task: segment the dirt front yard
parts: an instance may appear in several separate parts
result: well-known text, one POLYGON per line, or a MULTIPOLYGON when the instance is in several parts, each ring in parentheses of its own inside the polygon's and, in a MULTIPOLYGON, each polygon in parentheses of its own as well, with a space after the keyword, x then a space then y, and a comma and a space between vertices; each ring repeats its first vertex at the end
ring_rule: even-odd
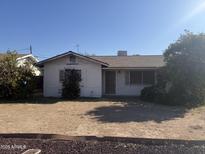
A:
POLYGON ((128 100, 130 101, 122 100, 108 100, 104 99, 98 100, 87 100, 83 99, 78 101, 72 101, 54 100, 42 99, 36 101, 26 102, 20 102, 16 104, 1 102, 0 107, 0 133, 47 133, 62 134, 72 136, 82 136, 86 135, 103 136, 139 137, 152 138, 161 138, 184 139, 205 139, 205 107, 201 107, 189 110, 187 110, 181 107, 171 107, 142 102, 138 100, 128 100))

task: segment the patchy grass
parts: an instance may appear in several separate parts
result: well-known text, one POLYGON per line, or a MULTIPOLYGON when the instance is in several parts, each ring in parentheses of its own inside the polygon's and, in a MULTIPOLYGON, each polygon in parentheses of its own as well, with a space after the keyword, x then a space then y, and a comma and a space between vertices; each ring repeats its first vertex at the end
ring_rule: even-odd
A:
POLYGON ((116 136, 129 137, 163 138, 184 139, 205 139, 205 107, 200 107, 188 110, 182 107, 174 107, 145 103, 136 99, 81 99, 73 101, 68 101, 59 99, 41 98, 42 99, 37 99, 17 101, 0 101, 0 133, 51 133, 69 135, 69 136, 76 135, 116 136))

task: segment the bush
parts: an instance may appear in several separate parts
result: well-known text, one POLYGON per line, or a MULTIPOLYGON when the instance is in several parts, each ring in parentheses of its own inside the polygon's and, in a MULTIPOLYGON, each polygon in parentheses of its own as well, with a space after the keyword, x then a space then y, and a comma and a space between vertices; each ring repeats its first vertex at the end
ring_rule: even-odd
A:
POLYGON ((74 99, 78 98, 80 95, 80 85, 81 77, 80 72, 74 69, 70 70, 65 70, 65 78, 63 82, 62 95, 63 98, 74 99))
POLYGON ((196 90, 199 92, 194 95, 187 92, 189 91, 183 87, 180 86, 180 84, 177 86, 170 86, 164 87, 160 85, 162 83, 148 87, 145 87, 141 92, 140 99, 144 101, 157 103, 167 105, 183 105, 194 106, 202 104, 204 99, 204 95, 200 93, 203 90, 196 90))
POLYGON ((156 93, 156 89, 155 86, 150 86, 152 87, 145 87, 141 92, 140 99, 142 100, 151 102, 155 100, 156 93))
POLYGON ((164 88, 161 88, 155 85, 150 87, 145 87, 141 92, 140 99, 144 101, 153 102, 159 103, 162 104, 168 104, 166 105, 170 104, 170 101, 167 96, 168 96, 168 95, 165 90, 164 88))

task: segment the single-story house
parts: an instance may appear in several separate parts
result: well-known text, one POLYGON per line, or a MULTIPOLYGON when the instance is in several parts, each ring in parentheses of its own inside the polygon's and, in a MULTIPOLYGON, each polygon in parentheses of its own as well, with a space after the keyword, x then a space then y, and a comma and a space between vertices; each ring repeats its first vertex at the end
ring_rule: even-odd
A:
POLYGON ((75 69, 79 71, 81 75, 82 80, 80 84, 81 96, 84 97, 91 97, 114 96, 139 96, 142 89, 146 86, 150 86, 156 82, 156 70, 164 65, 163 56, 161 55, 136 55, 128 56, 126 51, 118 51, 118 55, 114 56, 87 56, 70 51, 47 59, 46 59, 37 63, 38 66, 43 68, 44 84, 44 90, 43 92, 45 97, 60 97, 62 92, 62 83, 64 76, 64 71, 67 69, 75 69))

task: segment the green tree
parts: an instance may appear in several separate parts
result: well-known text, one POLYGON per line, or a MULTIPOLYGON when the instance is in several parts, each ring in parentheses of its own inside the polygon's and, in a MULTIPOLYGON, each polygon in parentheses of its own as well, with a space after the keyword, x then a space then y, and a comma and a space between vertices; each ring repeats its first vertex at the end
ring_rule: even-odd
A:
POLYGON ((80 95, 80 85, 81 77, 80 73, 81 74, 79 70, 71 69, 73 70, 67 69, 65 71, 65 78, 63 82, 62 95, 63 98, 74 99, 78 98, 80 95))
POLYGON ((27 62, 23 63, 25 64, 20 65, 17 60, 17 53, 15 52, 8 52, 0 61, 0 97, 9 98, 25 98, 31 96, 32 93, 34 89, 35 84, 34 83, 34 73, 31 68, 31 64, 30 64, 27 62))
MULTIPOLYGON (((166 64, 164 68, 161 69, 159 75, 162 78, 158 78, 158 84, 153 87, 156 89, 160 89, 159 93, 155 94, 154 101, 158 101, 162 103, 169 104, 199 104, 204 102, 205 94, 205 34, 201 33, 202 34, 194 34, 190 32, 186 31, 186 33, 180 36, 180 38, 174 43, 169 45, 168 49, 164 53, 164 59, 166 64)), ((150 91, 147 88, 146 91, 150 91)))

